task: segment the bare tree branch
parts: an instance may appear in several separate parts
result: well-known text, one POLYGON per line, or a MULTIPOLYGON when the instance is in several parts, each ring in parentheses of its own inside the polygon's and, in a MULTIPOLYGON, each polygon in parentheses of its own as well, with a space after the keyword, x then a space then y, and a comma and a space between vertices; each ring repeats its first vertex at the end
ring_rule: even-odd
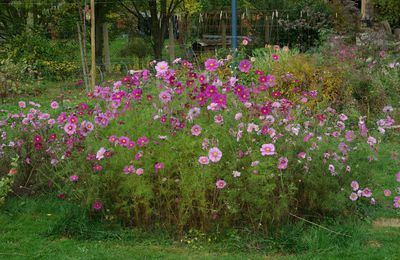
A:
POLYGON ((123 3, 123 0, 118 0, 119 4, 123 6, 127 11, 135 16, 135 17, 139 18, 138 15, 139 14, 127 6, 123 3))

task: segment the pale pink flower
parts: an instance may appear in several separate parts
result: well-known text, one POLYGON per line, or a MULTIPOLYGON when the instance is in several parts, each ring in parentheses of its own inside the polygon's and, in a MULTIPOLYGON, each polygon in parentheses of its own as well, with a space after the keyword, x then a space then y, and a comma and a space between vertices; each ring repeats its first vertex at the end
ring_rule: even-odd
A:
POLYGON ((275 148, 274 144, 263 144, 261 148, 260 149, 262 156, 270 155, 274 155, 275 153, 275 148))
POLYGON ((216 182, 216 186, 218 189, 222 189, 226 186, 226 182, 223 180, 219 180, 216 182))
POLYGON ((279 160, 278 169, 283 170, 287 168, 288 164, 288 158, 286 157, 280 157, 279 160))
POLYGON ((357 191, 359 189, 359 185, 357 181, 353 181, 351 182, 351 186, 353 190, 353 191, 357 191))
POLYGON ((204 156, 200 156, 198 160, 200 164, 205 165, 209 164, 209 160, 208 157, 204 156))
POLYGON ((222 152, 216 147, 214 147, 210 149, 209 152, 208 156, 209 158, 212 162, 216 162, 220 161, 220 160, 222 156, 222 152))
POLYGON ((202 130, 201 126, 197 125, 194 125, 191 129, 191 134, 195 136, 199 136, 200 135, 202 130))
POLYGON ((103 147, 101 147, 96 154, 96 159, 99 160, 103 159, 105 154, 107 150, 103 147))

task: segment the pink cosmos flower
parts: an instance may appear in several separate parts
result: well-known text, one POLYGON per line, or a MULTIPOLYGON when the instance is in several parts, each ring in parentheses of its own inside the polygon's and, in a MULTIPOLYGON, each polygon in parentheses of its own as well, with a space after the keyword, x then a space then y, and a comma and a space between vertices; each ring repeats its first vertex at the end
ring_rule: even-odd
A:
POLYGON ((19 101, 18 104, 19 108, 24 109, 22 108, 26 108, 26 103, 23 101, 19 101))
POLYGON ((305 159, 306 155, 306 154, 303 150, 301 153, 300 151, 297 155, 298 159, 299 158, 305 159))
POLYGON ((171 94, 167 91, 162 91, 159 95, 160 100, 164 103, 169 103, 167 102, 171 101, 172 97, 171 99, 171 94))
POLYGON ((76 124, 67 123, 64 127, 65 132, 69 135, 73 135, 76 131, 76 126, 77 128, 76 124))
POLYGON ((346 121, 348 119, 347 115, 343 114, 342 113, 339 117, 340 120, 342 121, 346 121))
POLYGON ((372 195, 372 193, 369 188, 364 188, 364 190, 362 192, 362 196, 367 197, 371 197, 372 195))
POLYGON ((275 153, 275 148, 274 144, 263 144, 261 148, 260 149, 262 156, 270 155, 274 155, 275 153))
POLYGON ((223 124, 224 120, 223 116, 220 114, 215 116, 214 117, 214 122, 217 124, 221 124, 219 125, 223 124))
POLYGON ((52 109, 58 109, 59 108, 59 104, 55 101, 53 101, 53 103, 52 101, 50 105, 52 109))
POLYGON ((237 121, 241 119, 242 117, 242 113, 237 113, 235 116, 235 120, 237 121))
POLYGON ((191 131, 192 135, 197 136, 199 136, 200 135, 202 130, 201 126, 197 125, 194 125, 191 129, 191 131))
POLYGON ((105 154, 107 150, 103 147, 101 147, 96 154, 96 159, 99 160, 103 159, 104 158, 104 154, 105 154))
POLYGON ((394 207, 396 208, 400 208, 400 196, 396 196, 394 199, 394 207))
POLYGON ((249 72, 251 68, 251 64, 249 60, 245 59, 243 60, 239 63, 239 70, 244 73, 248 73, 249 72))
POLYGON ((118 137, 114 135, 113 135, 108 138, 108 139, 110 143, 115 143, 118 139, 118 137))
POLYGON ((353 190, 353 191, 357 191, 359 189, 359 185, 357 181, 353 181, 351 182, 351 186, 353 190))
POLYGON ((136 174, 139 176, 143 174, 144 173, 144 169, 143 168, 139 168, 136 170, 136 174))
POLYGON ((220 161, 220 160, 222 156, 222 152, 216 147, 214 147, 210 149, 209 152, 208 156, 209 158, 212 162, 216 162, 220 161))
POLYGON ((367 140, 367 142, 371 147, 375 145, 376 143, 377 142, 375 138, 371 136, 369 136, 367 140))
POLYGON ((279 160, 278 169, 283 170, 287 168, 288 164, 288 158, 286 157, 280 157, 279 160))
POLYGON ((135 169, 133 165, 126 165, 125 167, 124 165, 123 172, 126 174, 134 173, 135 171, 135 169))
POLYGON ((102 209, 103 207, 102 203, 100 201, 96 201, 92 204, 92 208, 98 211, 102 209))
POLYGON ((154 167, 155 167, 155 171, 156 173, 160 170, 165 168, 164 164, 160 162, 157 162, 154 167))
POLYGON ((358 197, 357 193, 353 192, 352 192, 349 197, 351 199, 349 200, 355 201, 359 198, 358 197))
POLYGON ((223 180, 221 179, 216 182, 216 186, 218 189, 222 189, 226 186, 226 182, 223 180))
POLYGON ((119 143, 122 147, 123 146, 127 147, 130 141, 128 137, 122 136, 119 138, 119 143))
POLYGON ((68 122, 71 124, 76 124, 77 122, 77 117, 75 116, 71 116, 68 118, 68 122))
POLYGON ((399 172, 395 175, 396 177, 396 181, 399 182, 400 182, 400 172, 399 172))
POLYGON ((169 67, 167 62, 163 61, 160 62, 159 61, 155 67, 156 70, 158 75, 162 75, 166 73, 167 72, 169 67))
POLYGON ((386 189, 384 191, 384 196, 388 197, 391 196, 392 192, 390 191, 392 190, 386 189))
POLYGON ((236 178, 239 177, 240 177, 241 173, 238 171, 233 171, 232 174, 232 176, 236 178))
POLYGON ((77 175, 71 175, 73 176, 69 176, 71 177, 69 178, 71 182, 77 182, 79 178, 77 175))
POLYGON ((355 139, 355 135, 354 131, 347 131, 345 135, 346 140, 349 142, 353 141, 355 139))
POLYGON ((198 160, 200 164, 205 165, 209 164, 209 160, 208 157, 204 156, 200 156, 198 160))
POLYGON ((129 142, 127 146, 128 149, 131 149, 135 147, 136 143, 133 141, 129 141, 129 142))
POLYGON ((210 71, 211 72, 215 71, 219 66, 219 62, 215 59, 212 58, 205 61, 205 66, 206 70, 210 71))
POLYGON ((143 136, 143 137, 138 138, 137 143, 139 146, 140 147, 141 147, 148 144, 149 143, 149 139, 147 137, 143 136))
POLYGON ((98 172, 102 170, 103 170, 103 166, 102 166, 99 164, 94 164, 92 167, 93 172, 98 172))

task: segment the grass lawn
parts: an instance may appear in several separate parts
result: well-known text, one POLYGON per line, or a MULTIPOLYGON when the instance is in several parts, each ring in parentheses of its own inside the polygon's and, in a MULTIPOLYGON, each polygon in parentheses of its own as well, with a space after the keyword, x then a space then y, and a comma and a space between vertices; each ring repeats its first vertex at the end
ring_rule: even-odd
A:
POLYGON ((62 201, 48 197, 38 198, 12 198, 0 209, 0 259, 163 259, 316 259, 398 259, 400 250, 400 219, 395 211, 382 215, 379 209, 374 213, 375 217, 381 217, 392 220, 378 222, 354 220, 342 220, 328 221, 322 225, 342 234, 336 234, 306 223, 301 223, 285 228, 281 236, 273 239, 264 238, 256 235, 238 235, 238 233, 230 233, 210 242, 200 236, 198 240, 194 239, 195 236, 183 238, 183 242, 172 238, 163 232, 145 232, 132 229, 124 229, 116 225, 111 225, 88 220, 76 206, 67 201, 62 201))

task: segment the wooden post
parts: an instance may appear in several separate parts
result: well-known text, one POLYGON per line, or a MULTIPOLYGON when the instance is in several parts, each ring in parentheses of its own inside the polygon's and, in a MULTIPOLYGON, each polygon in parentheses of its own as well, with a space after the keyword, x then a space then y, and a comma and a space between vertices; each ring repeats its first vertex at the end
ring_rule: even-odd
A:
POLYGON ((95 52, 95 0, 91 0, 91 82, 92 90, 96 89, 95 88, 96 80, 96 71, 95 52))
POLYGON ((169 51, 170 61, 173 62, 171 61, 175 60, 175 47, 174 40, 175 42, 174 35, 174 31, 172 19, 173 19, 172 15, 169 19, 169 29, 168 27, 169 35, 169 51))
POLYGON ((361 3, 361 8, 362 20, 364 21, 368 21, 372 19, 373 15, 373 5, 371 1, 372 0, 362 0, 361 3))
POLYGON ((226 27, 226 22, 224 18, 223 18, 221 22, 222 22, 221 26, 222 34, 222 46, 225 50, 227 47, 227 42, 226 27))
POLYGON ((270 44, 270 22, 267 15, 266 17, 265 15, 265 36, 264 34, 265 38, 265 44, 270 44))
POLYGON ((109 72, 110 68, 111 60, 110 62, 110 57, 109 40, 108 29, 108 25, 107 23, 103 23, 103 48, 104 60, 105 68, 106 72, 109 72))
POLYGON ((81 30, 79 22, 77 22, 78 36, 80 47, 81 58, 82 66, 83 73, 85 86, 86 92, 87 94, 88 90, 88 86, 87 73, 86 69, 85 58, 86 58, 84 54, 84 44, 82 41, 81 30))

